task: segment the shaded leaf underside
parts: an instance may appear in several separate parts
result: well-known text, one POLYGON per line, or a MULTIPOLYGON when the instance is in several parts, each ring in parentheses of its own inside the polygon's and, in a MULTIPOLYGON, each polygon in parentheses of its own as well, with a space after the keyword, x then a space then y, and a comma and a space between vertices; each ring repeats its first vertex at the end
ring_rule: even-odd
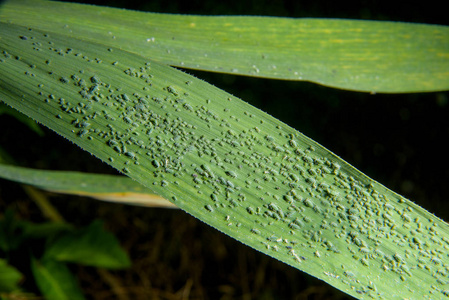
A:
POLYGON ((405 298, 430 299, 448 296, 449 248, 448 225, 416 205, 368 178, 324 148, 295 130, 244 102, 200 80, 164 65, 124 51, 30 28, 0 22, 0 72, 9 76, 0 76, 0 96, 3 101, 57 132, 179 207, 221 231, 258 250, 321 279, 357 298, 401 299, 405 298))

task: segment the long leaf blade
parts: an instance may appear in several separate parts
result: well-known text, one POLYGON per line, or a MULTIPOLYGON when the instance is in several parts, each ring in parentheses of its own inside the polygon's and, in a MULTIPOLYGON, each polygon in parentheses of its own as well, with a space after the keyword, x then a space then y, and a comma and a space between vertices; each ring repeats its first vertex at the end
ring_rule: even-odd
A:
POLYGON ((53 192, 90 197, 101 200, 133 205, 152 207, 160 207, 177 208, 174 204, 148 191, 148 189, 130 178, 125 176, 119 176, 61 171, 39 170, 26 168, 10 165, 5 165, 0 163, 0 178, 35 186, 39 188, 53 192))
POLYGON ((0 22, 2 56, 0 63, 0 72, 9 75, 0 77, 0 94, 3 101, 57 132, 206 223, 256 249, 319 278, 357 298, 386 298, 390 299, 443 297, 448 295, 445 268, 448 264, 449 226, 431 214, 367 177, 324 148, 295 130, 240 100, 193 77, 171 68, 129 53, 99 45, 0 22))
POLYGON ((175 66, 187 68, 260 77, 310 81, 333 87, 351 90, 385 93, 439 91, 449 89, 449 27, 445 26, 389 22, 325 19, 299 19, 264 17, 227 17, 193 16, 147 13, 87 5, 31 0, 14 0, 4 5, 0 12, 0 18, 22 25, 65 34, 119 48, 175 66))

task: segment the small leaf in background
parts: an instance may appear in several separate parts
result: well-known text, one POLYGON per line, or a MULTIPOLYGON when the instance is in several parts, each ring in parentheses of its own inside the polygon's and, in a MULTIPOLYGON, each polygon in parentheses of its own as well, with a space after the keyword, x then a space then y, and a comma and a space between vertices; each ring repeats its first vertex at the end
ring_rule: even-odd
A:
POLYGON ((6 252, 17 249, 24 239, 23 236, 23 230, 22 225, 19 220, 14 217, 14 213, 12 209, 7 209, 4 214, 0 220, 0 250, 6 252))
POLYGON ((17 249, 24 241, 31 239, 41 239, 50 237, 72 228, 71 225, 67 224, 52 222, 38 223, 34 223, 20 219, 14 216, 14 211, 10 208, 6 210, 4 215, 0 220, 0 249, 7 252, 17 249))
POLYGON ((95 221, 86 228, 75 231, 61 236, 49 244, 43 257, 60 261, 78 263, 86 265, 113 269, 129 267, 131 263, 129 258, 125 251, 121 248, 117 239, 110 233, 104 230, 102 221, 95 221))
POLYGON ((25 239, 35 239, 46 238, 57 235, 65 231, 67 231, 73 228, 70 224, 56 222, 34 223, 26 221, 22 221, 23 235, 25 239))
POLYGON ((15 291, 19 289, 18 284, 21 278, 22 278, 22 274, 16 269, 8 264, 5 260, 0 258, 0 292, 10 292, 15 291))
POLYGON ((39 261, 35 259, 32 259, 31 268, 38 287, 45 299, 50 300, 81 300, 85 299, 78 285, 76 280, 68 268, 64 263, 52 260, 51 259, 39 261))

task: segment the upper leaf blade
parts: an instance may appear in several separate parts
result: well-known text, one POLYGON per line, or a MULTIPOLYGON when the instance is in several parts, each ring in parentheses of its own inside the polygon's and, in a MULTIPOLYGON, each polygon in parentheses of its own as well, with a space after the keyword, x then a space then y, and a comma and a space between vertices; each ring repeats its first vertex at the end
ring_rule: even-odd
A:
POLYGON ((385 93, 440 91, 449 89, 449 27, 445 26, 389 22, 325 19, 299 19, 264 17, 192 16, 148 13, 87 5, 49 1, 14 0, 6 3, 0 11, 0 18, 22 25, 65 34, 115 47, 175 66, 187 68, 260 77, 310 81, 329 86, 350 90, 385 93))
POLYGON ((445 273, 434 271, 448 264, 449 226, 428 212, 370 179, 323 147, 286 125, 244 102, 200 80, 169 67, 117 49, 20 26, 0 23, 0 73, 0 91, 1 100, 47 126, 210 225, 254 248, 321 279, 357 298, 373 297, 390 299, 440 297, 447 294, 445 273))

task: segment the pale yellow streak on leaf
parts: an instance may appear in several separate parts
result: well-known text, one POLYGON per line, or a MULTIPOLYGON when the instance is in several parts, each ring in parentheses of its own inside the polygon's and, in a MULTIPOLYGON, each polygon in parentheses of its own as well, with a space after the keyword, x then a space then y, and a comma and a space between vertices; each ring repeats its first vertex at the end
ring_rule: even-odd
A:
POLYGON ((47 190, 55 193, 68 194, 73 195, 90 197, 99 200, 118 203, 135 205, 148 207, 171 208, 179 208, 170 202, 159 196, 152 194, 147 194, 130 192, 108 193, 93 193, 82 191, 53 190, 49 189, 47 190))

